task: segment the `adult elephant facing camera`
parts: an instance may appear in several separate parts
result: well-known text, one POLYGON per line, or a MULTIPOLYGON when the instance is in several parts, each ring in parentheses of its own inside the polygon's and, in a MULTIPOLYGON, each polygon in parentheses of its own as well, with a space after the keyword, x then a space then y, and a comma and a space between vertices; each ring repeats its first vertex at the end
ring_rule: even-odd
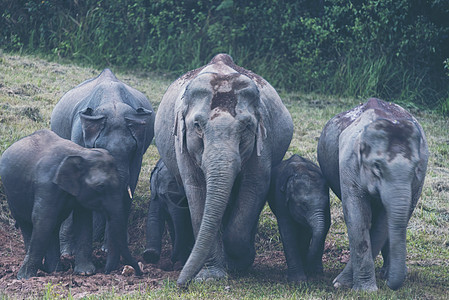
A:
POLYGON ((384 256, 384 266, 386 270, 387 284, 390 288, 396 290, 403 284, 406 274, 406 231, 408 222, 420 196, 425 176, 429 152, 423 129, 415 118, 400 106, 371 97, 366 103, 332 118, 323 129, 318 145, 318 160, 323 173, 334 193, 341 199, 348 232, 351 259, 345 268, 334 281, 334 286, 349 286, 356 290, 377 291, 373 257, 376 257, 381 249, 384 256))
MULTIPOLYGON (((65 94, 56 105, 51 116, 51 129, 63 138, 71 140, 77 144, 89 148, 104 148, 114 157, 118 170, 121 183, 125 190, 123 194, 127 204, 127 211, 130 207, 132 196, 135 190, 141 168, 142 158, 154 136, 154 116, 152 106, 144 94, 118 80, 109 69, 105 69, 98 77, 87 80, 65 94)), ((61 239, 70 240, 68 227, 64 225, 61 239)), ((60 252, 71 254, 70 243, 64 243, 60 252)), ((99 214, 94 217, 99 219, 99 214)))
POLYGON ((244 270, 251 265, 255 257, 254 240, 259 216, 265 202, 265 197, 269 187, 272 166, 278 164, 282 159, 291 141, 293 130, 293 123, 290 115, 273 87, 261 77, 236 65, 229 55, 219 54, 207 65, 187 73, 172 83, 166 92, 159 107, 155 122, 156 144, 163 160, 169 170, 184 186, 191 214, 193 227, 196 240, 194 247, 178 279, 178 285, 184 286, 197 275, 197 280, 226 277, 226 265, 229 269, 244 270))

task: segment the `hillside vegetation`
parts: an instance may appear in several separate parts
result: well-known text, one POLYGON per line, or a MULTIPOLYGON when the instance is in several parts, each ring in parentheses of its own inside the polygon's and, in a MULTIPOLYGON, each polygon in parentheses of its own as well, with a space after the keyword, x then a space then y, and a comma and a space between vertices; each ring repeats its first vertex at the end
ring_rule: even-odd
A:
POLYGON ((39 53, 53 57, 69 58, 102 68, 107 65, 131 69, 169 71, 177 75, 207 62, 218 52, 230 53, 239 65, 244 65, 262 75, 278 88, 348 97, 376 97, 403 102, 416 107, 425 107, 449 113, 449 6, 447 0, 282 0, 278 1, 264 0, 208 0, 204 1, 186 0, 94 0, 72 1, 1 0, 0 5, 0 47, 25 53, 39 53))
MULTIPOLYGON (((348 244, 340 201, 332 194, 331 201, 332 225, 327 239, 324 257, 324 276, 299 286, 288 285, 285 278, 286 267, 275 219, 266 206, 261 216, 257 238, 257 255, 253 269, 246 274, 232 274, 228 280, 214 283, 195 284, 186 290, 178 290, 175 283, 178 272, 162 272, 157 266, 146 264, 143 278, 126 278, 117 273, 106 275, 98 282, 100 274, 89 277, 72 276, 70 271, 54 275, 42 275, 35 280, 19 281, 14 278, 24 254, 20 233, 14 227, 4 195, 0 192, 0 297, 22 298, 28 296, 52 298, 85 297, 95 299, 100 296, 105 299, 123 297, 130 299, 218 299, 270 299, 363 298, 386 299, 438 299, 447 297, 449 282, 449 139, 447 133, 449 120, 438 114, 412 109, 412 113, 417 117, 426 132, 431 154, 423 193, 410 222, 407 234, 407 253, 408 276, 403 287, 397 291, 391 291, 382 279, 377 278, 379 290, 376 294, 370 295, 332 287, 332 280, 343 268, 348 259, 348 244)), ((50 113, 63 94, 80 83, 99 74, 100 69, 58 63, 27 56, 0 53, 0 153, 20 138, 42 128, 49 128, 50 113)), ((292 115, 295 127, 293 139, 286 157, 296 153, 315 161, 317 140, 324 125, 335 114, 353 107, 363 100, 358 99, 331 97, 293 92, 282 92, 281 97, 292 115)), ((144 162, 130 218, 130 245, 135 256, 140 260, 144 245, 144 224, 150 196, 149 185, 150 173, 159 157, 156 147, 152 144, 144 156, 144 162)), ((146 94, 155 109, 171 80, 149 72, 115 72, 118 78, 146 94)), ((375 262, 378 268, 383 264, 380 256, 375 262)))

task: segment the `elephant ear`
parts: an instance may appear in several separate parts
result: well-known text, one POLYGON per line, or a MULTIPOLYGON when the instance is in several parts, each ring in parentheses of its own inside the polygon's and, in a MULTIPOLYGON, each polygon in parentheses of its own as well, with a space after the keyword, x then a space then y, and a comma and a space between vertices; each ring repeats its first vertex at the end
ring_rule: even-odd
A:
POLYGON ((187 110, 187 106, 184 102, 184 96, 180 99, 181 103, 175 110, 175 120, 173 130, 173 134, 175 138, 178 143, 181 153, 183 153, 185 142, 184 143, 186 136, 186 127, 184 115, 185 114, 187 110))
POLYGON ((103 129, 105 125, 106 120, 105 116, 100 115, 98 116, 92 116, 93 110, 92 108, 86 108, 85 110, 80 112, 80 116, 83 134, 84 142, 84 146, 88 148, 93 148, 96 140, 103 129))
POLYGON ((149 119, 153 112, 150 110, 140 107, 136 111, 136 113, 131 116, 125 117, 126 124, 130 131, 137 144, 138 150, 143 150, 146 143, 146 132, 148 119, 149 119))
POLYGON ((63 160, 59 165, 53 180, 53 182, 57 185, 63 190, 69 193, 74 196, 78 196, 82 187, 81 184, 81 179, 83 171, 84 159, 80 156, 66 156, 63 160))
POLYGON ((261 156, 261 153, 263 149, 263 139, 264 141, 267 137, 267 132, 263 124, 263 121, 260 117, 258 124, 256 139, 256 150, 257 156, 261 156))
POLYGON ((261 153, 263 149, 263 142, 267 137, 267 131, 266 131, 260 110, 261 105, 260 92, 257 86, 250 78, 245 75, 241 75, 233 84, 233 88, 236 94, 238 101, 238 105, 246 105, 254 107, 255 114, 258 124, 257 123, 256 142, 256 152, 257 156, 261 156, 261 153))

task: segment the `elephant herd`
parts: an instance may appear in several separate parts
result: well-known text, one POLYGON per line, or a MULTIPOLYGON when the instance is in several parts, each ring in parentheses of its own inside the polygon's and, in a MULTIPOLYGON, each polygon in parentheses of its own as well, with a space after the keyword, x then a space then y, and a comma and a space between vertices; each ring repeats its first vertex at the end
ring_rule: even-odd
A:
POLYGON ((107 252, 106 274, 118 268, 121 256, 141 276, 142 270, 129 251, 127 240, 127 222, 142 163, 142 157, 154 138, 161 158, 151 174, 151 196, 146 229, 146 248, 142 257, 148 262, 156 263, 160 256, 162 235, 167 222, 173 245, 172 261, 183 266, 177 284, 183 288, 193 281, 226 278, 229 271, 244 271, 252 265, 255 257, 255 237, 259 216, 267 200, 277 220, 287 262, 289 282, 302 282, 323 270, 322 258, 325 240, 331 222, 329 198, 329 186, 341 201, 349 238, 350 260, 334 281, 334 287, 346 286, 358 290, 377 291, 373 260, 381 251, 384 258, 383 274, 390 289, 398 289, 406 278, 406 227, 422 190, 429 153, 423 129, 415 118, 400 106, 374 98, 348 111, 340 113, 327 122, 318 141, 317 153, 318 165, 296 154, 282 162, 293 135, 293 119, 273 87, 260 76, 235 64, 229 55, 219 53, 206 65, 183 75, 169 86, 155 114, 149 101, 142 93, 118 80, 107 68, 96 78, 85 81, 65 94, 56 105, 51 116, 51 130, 40 130, 14 143, 3 154, 0 161, 0 174, 11 212, 24 238, 26 255, 17 275, 20 280, 36 276, 38 268, 48 272, 61 271, 60 254, 75 254, 74 274, 89 275, 95 272, 92 257, 92 237, 104 234, 104 248, 107 252))

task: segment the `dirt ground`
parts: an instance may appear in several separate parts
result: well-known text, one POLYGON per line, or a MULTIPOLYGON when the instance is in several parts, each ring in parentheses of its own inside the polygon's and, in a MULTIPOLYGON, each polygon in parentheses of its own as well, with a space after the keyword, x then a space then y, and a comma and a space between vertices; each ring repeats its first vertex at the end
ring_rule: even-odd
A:
MULTIPOLYGON (((102 273, 106 259, 106 254, 100 250, 95 250, 93 256, 97 271, 95 275, 86 277, 73 275, 74 257, 63 258, 62 263, 68 271, 48 274, 39 270, 37 276, 28 280, 18 280, 16 276, 25 255, 22 237, 19 230, 11 226, 0 222, 0 291, 7 295, 14 297, 22 297, 42 295, 48 288, 48 284, 51 284, 55 293, 61 295, 67 295, 69 292, 75 298, 79 298, 84 296, 103 293, 114 289, 114 292, 119 294, 132 292, 133 291, 157 288, 165 278, 176 279, 180 271, 169 270, 173 267, 169 258, 170 250, 165 250, 158 265, 144 264, 144 275, 139 277, 137 276, 126 276, 121 274, 122 266, 119 270, 107 275, 102 273)), ((144 260, 140 257, 136 256, 140 262, 144 260)))
MULTIPOLYGON (((27 280, 18 280, 16 276, 25 255, 22 237, 19 230, 13 226, 0 221, 0 295, 4 294, 14 298, 39 297, 47 292, 51 283, 53 294, 65 297, 70 294, 74 299, 86 296, 99 295, 113 290, 116 295, 155 289, 161 286, 166 279, 176 280, 180 272, 179 267, 172 265, 170 258, 170 246, 166 240, 160 260, 157 264, 149 264, 143 263, 144 276, 122 275, 123 264, 118 270, 107 275, 103 273, 106 258, 106 254, 100 250, 95 250, 93 256, 97 271, 96 275, 86 276, 73 275, 74 257, 66 257, 61 261, 68 271, 49 274, 39 270, 37 276, 27 280)), ((257 255, 254 264, 254 268, 258 274, 273 281, 281 282, 285 280, 286 272, 286 264, 283 252, 271 250, 257 255)), ((327 243, 323 260, 327 260, 333 246, 327 243)), ((339 261, 346 263, 349 257, 348 253, 340 253, 339 261)), ((136 249, 131 246, 131 250, 140 262, 144 262, 142 255, 136 255, 136 249)))

